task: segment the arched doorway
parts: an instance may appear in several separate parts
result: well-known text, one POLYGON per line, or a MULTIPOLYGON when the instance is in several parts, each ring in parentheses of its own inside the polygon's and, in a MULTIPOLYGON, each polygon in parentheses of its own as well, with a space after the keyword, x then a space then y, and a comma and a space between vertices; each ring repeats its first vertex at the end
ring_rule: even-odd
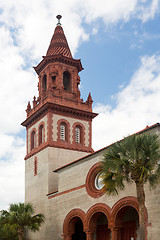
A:
POLYGON ((139 218, 138 213, 135 208, 134 208, 130 206, 126 206, 119 210, 119 211, 116 216, 116 218, 115 225, 118 230, 119 228, 119 240, 136 240, 138 239, 139 229, 139 218))
POLYGON ((85 213, 80 209, 72 209, 67 215, 64 221, 63 228, 63 233, 64 239, 69 240, 86 240, 86 234, 84 230, 85 217, 85 213))
POLYGON ((87 213, 86 222, 86 227, 87 231, 91 233, 91 239, 94 240, 110 240, 111 238, 111 231, 109 227, 110 226, 110 222, 109 222, 111 218, 110 212, 110 208, 107 205, 103 204, 96 204, 92 207, 91 207, 87 213))
POLYGON ((110 237, 111 233, 109 228, 108 227, 108 222, 107 218, 104 213, 98 213, 95 215, 96 225, 95 231, 93 235, 93 239, 100 240, 110 240, 110 237))
POLYGON ((139 234, 139 205, 137 199, 137 198, 130 196, 120 199, 113 207, 112 210, 112 226, 113 224, 112 239, 115 240, 138 240, 139 234))

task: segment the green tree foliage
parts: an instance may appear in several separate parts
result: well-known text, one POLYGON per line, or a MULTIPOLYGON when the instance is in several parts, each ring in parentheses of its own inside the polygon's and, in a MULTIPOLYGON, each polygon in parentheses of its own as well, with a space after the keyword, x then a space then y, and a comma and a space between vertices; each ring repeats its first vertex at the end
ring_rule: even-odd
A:
POLYGON ((16 239, 22 240, 24 237, 25 232, 27 229, 33 231, 38 231, 41 225, 44 221, 44 215, 42 214, 33 215, 34 213, 32 205, 30 204, 18 203, 20 204, 10 204, 9 211, 3 210, 0 214, 0 226, 1 224, 0 231, 0 239, 5 240, 5 239, 18 240, 16 239))
POLYGON ((104 189, 108 195, 114 194, 118 194, 118 190, 123 190, 125 187, 125 182, 132 183, 134 182, 136 184, 137 198, 139 205, 139 213, 140 235, 140 240, 145 240, 145 197, 144 184, 149 182, 151 188, 156 187, 160 180, 160 144, 159 140, 158 135, 154 134, 143 134, 139 135, 134 135, 127 137, 120 141, 112 145, 106 152, 102 161, 102 176, 104 185, 104 189))

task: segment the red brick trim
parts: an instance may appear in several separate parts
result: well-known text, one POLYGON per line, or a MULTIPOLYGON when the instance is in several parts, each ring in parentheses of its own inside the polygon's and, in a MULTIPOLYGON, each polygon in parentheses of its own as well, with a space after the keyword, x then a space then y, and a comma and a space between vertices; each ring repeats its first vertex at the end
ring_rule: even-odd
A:
POLYGON ((92 121, 89 121, 89 134, 88 132, 89 138, 89 146, 91 149, 92 145, 92 121))
POLYGON ((125 197, 121 199, 114 204, 112 208, 112 218, 113 224, 115 224, 115 220, 118 212, 123 208, 127 206, 130 206, 136 209, 137 213, 139 213, 139 205, 136 197, 130 196, 126 197, 125 197))
POLYGON ((73 143, 71 144, 74 144, 76 146, 81 145, 85 145, 85 134, 86 134, 84 125, 83 124, 79 122, 75 122, 72 127, 72 131, 73 143), (75 127, 79 127, 80 129, 80 143, 76 143, 75 140, 75 127))
POLYGON ((57 142, 47 143, 49 142, 45 143, 44 143, 43 147, 38 146, 40 147, 37 148, 32 150, 33 151, 29 153, 25 156, 24 160, 27 160, 28 159, 42 150, 48 147, 52 147, 59 148, 69 149, 74 151, 78 151, 76 150, 88 153, 92 153, 94 152, 93 149, 91 149, 87 147, 74 147, 74 146, 70 144, 66 144, 66 145, 59 143, 58 145, 57 142))
POLYGON ((80 102, 77 107, 77 102, 73 102, 75 101, 73 100, 68 103, 68 106, 65 106, 61 103, 63 105, 57 104, 54 102, 46 102, 48 101, 47 97, 42 104, 41 102, 35 109, 32 109, 32 110, 27 118, 21 125, 24 126, 29 127, 33 125, 34 124, 45 115, 46 115, 46 113, 50 111, 53 113, 78 119, 78 120, 81 119, 87 121, 85 120, 90 120, 97 116, 98 114, 91 112, 91 110, 88 110, 88 108, 85 109, 85 103, 81 104, 83 103, 80 102))
POLYGON ((60 196, 61 195, 63 195, 71 192, 76 191, 85 187, 85 183, 84 185, 79 186, 65 191, 58 193, 52 196, 48 196, 51 194, 53 193, 51 193, 47 194, 48 198, 49 199, 60 196))
POLYGON ((38 171, 38 165, 37 167, 38 164, 37 157, 35 157, 34 162, 34 176, 36 176, 38 171))
MULTIPOLYGON (((75 229, 75 222, 77 221, 77 217, 81 219, 83 224, 83 231, 87 233, 91 233, 95 232, 97 219, 99 213, 103 213, 107 217, 108 223, 108 228, 111 229, 112 233, 114 233, 114 230, 117 229, 116 219, 117 215, 121 209, 125 208, 126 206, 133 207, 137 212, 139 215, 139 207, 138 203, 137 198, 132 196, 122 198, 113 205, 112 209, 107 205, 103 203, 98 203, 92 206, 86 213, 86 214, 80 209, 74 209, 70 211, 67 215, 64 220, 63 229, 63 239, 66 239, 71 240, 75 229)), ((147 227, 146 230, 146 235, 145 239, 147 240, 147 227)), ((112 239, 117 239, 117 235, 112 237, 114 238, 112 239)), ((147 217, 147 213, 146 211, 146 215, 147 217)), ((147 223, 146 226, 148 226, 147 223)))
POLYGON ((98 203, 94 205, 87 211, 86 216, 86 222, 85 220, 86 224, 86 231, 93 232, 95 231, 96 227, 97 213, 104 213, 107 218, 108 222, 108 227, 112 226, 111 225, 111 210, 109 206, 103 203, 98 203))
POLYGON ((41 146, 45 143, 45 124, 43 120, 41 123, 40 121, 40 124, 38 126, 38 146, 42 145, 41 146), (41 138, 40 133, 40 127, 43 126, 43 142, 40 143, 40 136, 41 138))
POLYGON ((50 144, 53 140, 53 113, 52 112, 48 112, 47 117, 47 140, 50 144))
POLYGON ((101 170, 99 161, 97 164, 96 162, 96 164, 92 166, 87 175, 86 182, 86 188, 87 192, 91 197, 96 198, 100 197, 105 193, 103 189, 98 190, 95 186, 95 179, 97 175, 100 171, 101 170))
POLYGON ((26 129, 27 139, 26 138, 27 142, 27 153, 26 154, 30 153, 29 152, 29 144, 28 140, 29 142, 29 137, 28 136, 29 132, 28 129, 26 129))
POLYGON ((77 218, 80 218, 82 220, 83 226, 83 231, 85 228, 85 215, 84 211, 78 208, 71 210, 67 215, 64 220, 63 227, 63 235, 64 237, 69 234, 70 235, 74 233, 75 228, 75 224, 77 220, 77 218))

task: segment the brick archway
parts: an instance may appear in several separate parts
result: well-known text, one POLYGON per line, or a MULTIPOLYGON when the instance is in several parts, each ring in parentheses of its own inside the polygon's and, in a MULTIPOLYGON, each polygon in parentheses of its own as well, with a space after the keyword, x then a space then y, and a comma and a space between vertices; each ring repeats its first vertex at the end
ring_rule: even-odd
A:
POLYGON ((63 236, 65 240, 71 240, 72 238, 72 234, 74 233, 74 229, 75 225, 77 219, 81 219, 81 220, 83 224, 83 230, 85 227, 85 214, 82 210, 77 208, 78 209, 74 209, 69 212, 66 217, 64 221, 63 228, 63 236))
POLYGON ((136 209, 136 210, 139 215, 139 205, 136 197, 128 196, 130 197, 125 197, 121 199, 114 204, 112 208, 112 226, 115 226, 116 225, 115 221, 116 223, 116 217, 119 211, 123 208, 128 206, 130 207, 134 207, 132 208, 136 209))
POLYGON ((112 225, 111 224, 110 219, 111 221, 111 210, 109 206, 105 204, 101 203, 98 203, 94 205, 87 211, 86 216, 86 221, 85 230, 88 232, 92 232, 94 227, 94 221, 92 221, 93 216, 97 213, 103 213, 106 217, 108 221, 108 226, 112 225))
MULTIPOLYGON (((124 212, 122 211, 126 209, 124 208, 131 207, 136 210, 136 211, 139 217, 139 205, 136 197, 130 196, 122 198, 113 205, 111 214, 112 220, 111 219, 112 223, 111 222, 113 234, 112 237, 113 235, 113 240, 117 240, 117 234, 119 234, 118 231, 119 226, 117 225, 120 224, 116 220, 117 217, 120 212, 124 212)), ((145 239, 147 240, 147 229, 148 221, 147 208, 146 211, 146 228, 145 239)))

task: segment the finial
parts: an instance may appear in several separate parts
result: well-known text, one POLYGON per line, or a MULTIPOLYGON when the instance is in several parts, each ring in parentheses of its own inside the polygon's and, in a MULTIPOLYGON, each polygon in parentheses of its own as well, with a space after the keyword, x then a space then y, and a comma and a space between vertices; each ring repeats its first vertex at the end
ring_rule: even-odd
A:
POLYGON ((56 17, 58 20, 58 21, 57 25, 61 25, 60 20, 62 17, 61 15, 57 15, 56 17))

